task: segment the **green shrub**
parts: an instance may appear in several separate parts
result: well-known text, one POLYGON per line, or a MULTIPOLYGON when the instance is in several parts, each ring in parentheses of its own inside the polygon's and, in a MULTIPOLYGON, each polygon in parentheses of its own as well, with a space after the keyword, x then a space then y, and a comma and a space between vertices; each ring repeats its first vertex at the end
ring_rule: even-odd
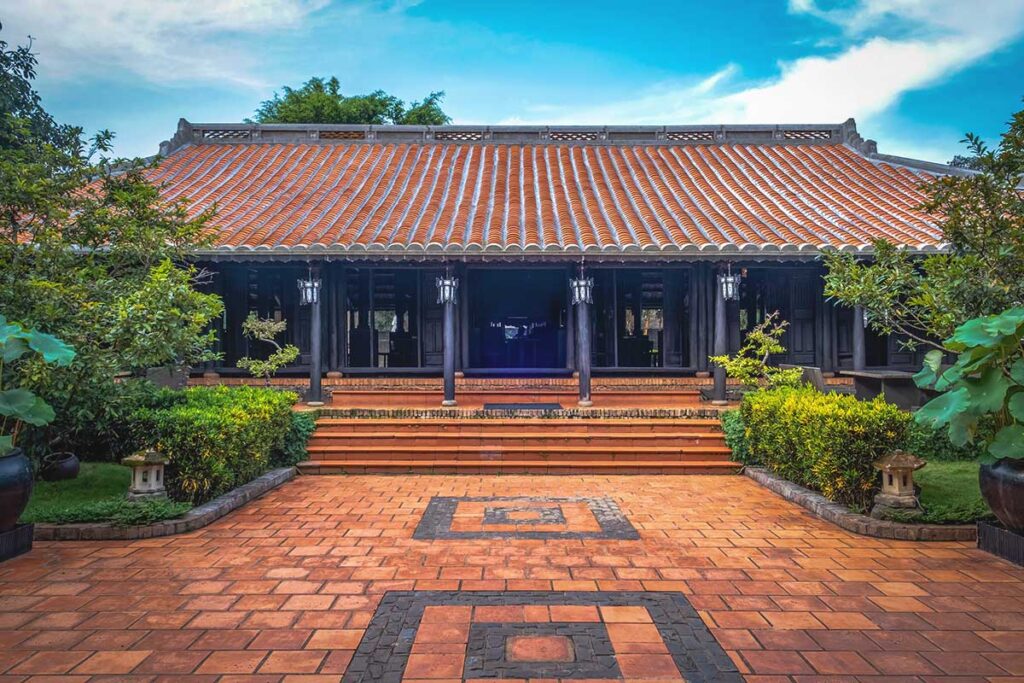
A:
POLYGON ((851 395, 824 394, 810 388, 782 388, 746 394, 740 408, 751 460, 762 464, 783 478, 819 491, 829 499, 860 509, 868 508, 880 477, 871 464, 887 452, 905 443, 911 415, 882 400, 859 401, 851 395))
POLYGON ((746 427, 740 410, 730 410, 722 413, 721 417, 722 427, 726 443, 732 451, 734 461, 742 463, 752 463, 746 437, 746 427))
POLYGON ((929 462, 940 461, 957 461, 976 460, 984 454, 985 448, 980 442, 970 443, 963 446, 957 446, 951 443, 946 429, 937 429, 912 421, 909 427, 906 443, 903 449, 929 462))
POLYGON ((164 520, 179 517, 193 507, 188 503, 168 500, 130 501, 124 498, 118 498, 71 504, 41 507, 22 516, 22 522, 61 524, 107 522, 122 526, 145 525, 164 520))
POLYGON ((307 459, 307 443, 315 428, 316 413, 310 411, 292 411, 291 424, 281 447, 273 452, 270 457, 270 467, 284 467, 293 466, 307 459))
POLYGON ((281 451, 292 424, 292 406, 298 398, 294 393, 244 386, 240 387, 195 387, 180 391, 167 390, 159 393, 152 406, 136 413, 135 434, 140 443, 157 449, 168 457, 166 484, 169 496, 174 500, 198 504, 254 479, 268 469, 272 452, 281 451))

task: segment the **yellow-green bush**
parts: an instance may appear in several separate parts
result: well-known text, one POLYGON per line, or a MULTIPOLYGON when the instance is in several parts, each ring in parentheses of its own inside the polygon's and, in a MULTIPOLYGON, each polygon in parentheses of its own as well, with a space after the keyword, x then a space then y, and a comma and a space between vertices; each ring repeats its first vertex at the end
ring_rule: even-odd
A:
POLYGON ((184 390, 161 392, 151 406, 136 412, 134 428, 140 446, 156 447, 168 457, 166 484, 169 496, 174 500, 199 504, 253 479, 269 469, 272 457, 286 448, 286 441, 293 427, 293 405, 298 398, 294 393, 244 386, 240 387, 197 387, 184 390))
POLYGON ((828 394, 806 387, 777 389, 750 393, 745 396, 740 410, 746 430, 746 442, 751 461, 761 464, 782 477, 819 491, 829 499, 858 508, 867 508, 878 485, 879 475, 871 463, 905 442, 911 415, 882 400, 860 401, 850 395, 828 394))

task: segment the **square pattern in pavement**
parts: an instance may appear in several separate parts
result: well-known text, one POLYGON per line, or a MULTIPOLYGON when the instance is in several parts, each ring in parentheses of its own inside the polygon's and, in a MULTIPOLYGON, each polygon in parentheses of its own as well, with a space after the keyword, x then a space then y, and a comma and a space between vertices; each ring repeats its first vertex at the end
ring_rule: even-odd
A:
MULTIPOLYGON (((133 541, 39 543, 30 553, 0 564, 0 681, 340 681, 363 642, 373 641, 375 616, 389 595, 430 593, 498 595, 504 604, 479 607, 523 607, 523 621, 486 622, 507 644, 479 660, 479 667, 564 662, 586 650, 583 633, 599 652, 602 628, 571 611, 587 606, 553 602, 544 594, 621 593, 683 596, 738 670, 754 683, 829 681, 1004 682, 1024 680, 1024 571, 964 543, 892 541, 857 536, 834 527, 741 476, 418 476, 300 477, 203 529, 185 535, 133 541), (610 498, 640 538, 413 538, 433 498, 528 498, 610 498), (549 623, 591 623, 590 630, 528 630, 545 606, 549 623)), ((406 635, 413 647, 468 649, 468 642, 428 644, 423 627, 406 635)), ((433 682, 462 680, 468 660, 449 676, 443 667, 429 673, 433 682)), ((475 514, 482 525, 488 507, 524 507, 523 502, 482 502, 475 514)), ((523 520, 553 514, 510 510, 507 519, 524 528, 523 520)), ((601 619, 615 648, 616 629, 601 619)), ((615 650, 621 675, 624 656, 615 650)), ((563 505, 567 524, 573 512, 563 505)))
POLYGON ((599 591, 447 592, 389 592, 381 602, 345 674, 344 683, 426 681, 433 678, 523 680, 630 680, 649 679, 727 683, 742 680, 735 666, 682 593, 666 592, 599 591))
POLYGON ((514 496, 456 497, 436 496, 431 499, 423 516, 414 533, 414 538, 423 540, 509 538, 544 540, 560 538, 589 539, 613 539, 634 540, 639 538, 637 531, 611 498, 514 496))

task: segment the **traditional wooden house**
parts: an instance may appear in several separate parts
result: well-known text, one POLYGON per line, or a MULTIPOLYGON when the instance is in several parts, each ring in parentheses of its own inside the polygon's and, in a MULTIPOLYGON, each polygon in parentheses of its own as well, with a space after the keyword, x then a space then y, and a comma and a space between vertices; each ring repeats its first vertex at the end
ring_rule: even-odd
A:
POLYGON ((871 240, 884 237, 920 254, 942 249, 937 222, 918 208, 924 197, 921 187, 933 174, 960 172, 947 166, 878 154, 875 143, 861 138, 852 120, 836 125, 651 126, 411 126, 195 124, 182 120, 174 137, 160 147, 163 159, 152 175, 167 198, 188 197, 195 212, 216 206, 217 245, 195 257, 216 274, 214 285, 227 304, 220 334, 223 364, 206 370, 231 375, 236 360, 249 352, 240 325, 249 311, 289 321, 288 339, 303 351, 295 373, 310 374, 313 398, 319 397, 321 376, 444 375, 445 402, 454 402, 454 376, 568 376, 579 371, 581 402, 589 401, 590 375, 708 375, 708 355, 738 348, 745 331, 776 309, 789 324, 782 362, 820 367, 826 374, 842 368, 915 368, 919 360, 892 339, 866 332, 859 312, 835 306, 824 298, 819 255, 829 248, 870 255, 871 240))

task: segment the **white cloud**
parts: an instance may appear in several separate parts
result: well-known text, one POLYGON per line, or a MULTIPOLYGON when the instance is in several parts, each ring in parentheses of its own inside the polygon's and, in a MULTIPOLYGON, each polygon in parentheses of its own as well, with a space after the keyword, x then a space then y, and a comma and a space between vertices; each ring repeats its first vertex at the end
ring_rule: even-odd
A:
MULTIPOLYGON (((821 10, 813 0, 790 0, 790 11, 815 16, 840 28, 846 47, 826 55, 812 55, 779 64, 779 76, 764 82, 742 82, 738 66, 730 65, 700 81, 654 85, 626 100, 581 107, 543 108, 517 118, 517 122, 560 123, 749 123, 838 122, 854 115, 863 131, 881 121, 905 93, 931 86, 1011 43, 1024 29, 1024 3, 1019 0, 986 0, 977 3, 960 0, 864 0, 841 9, 821 10)), ((917 150, 934 148, 917 146, 917 150)))
POLYGON ((4 7, 3 25, 5 39, 10 43, 23 43, 30 34, 47 78, 69 79, 127 72, 154 83, 228 83, 248 87, 260 87, 265 85, 257 75, 259 55, 244 45, 244 38, 299 26, 311 14, 326 5, 329 0, 19 0, 4 7))

